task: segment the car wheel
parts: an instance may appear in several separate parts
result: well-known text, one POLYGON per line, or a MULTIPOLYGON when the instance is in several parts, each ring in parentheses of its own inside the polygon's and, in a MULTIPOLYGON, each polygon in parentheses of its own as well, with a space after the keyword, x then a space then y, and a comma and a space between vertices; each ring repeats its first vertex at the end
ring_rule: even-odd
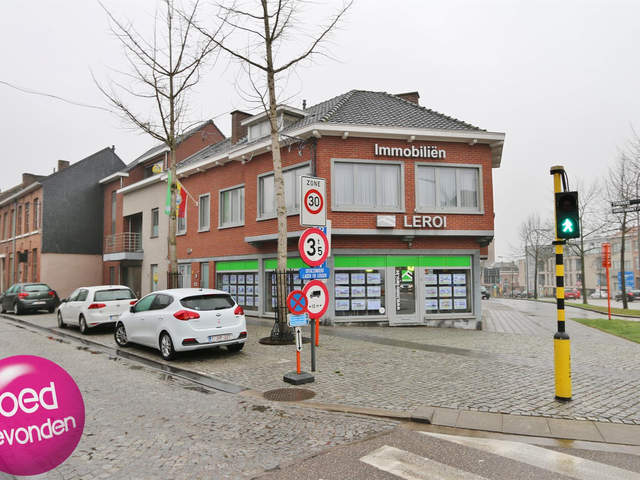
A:
POLYGON ((128 339, 125 327, 122 323, 119 323, 116 328, 115 332, 114 333, 114 338, 117 345, 121 347, 124 347, 128 345, 128 339))
POLYGON ((58 311, 57 316, 57 321, 59 328, 66 328, 67 325, 64 322, 60 311, 58 311))
POLYGON ((22 311, 22 310, 19 305, 17 301, 16 303, 15 301, 13 309, 13 314, 16 315, 21 315, 22 311))
POLYGON ((242 343, 238 344, 228 345, 227 348, 230 352, 238 352, 242 350, 244 346, 244 343, 242 343))
POLYGON ((160 337, 160 350, 162 357, 166 360, 170 360, 174 359, 176 355, 170 335, 166 332, 163 332, 160 337))
POLYGON ((79 318, 79 322, 80 332, 84 335, 85 335, 89 333, 89 329, 87 325, 85 317, 82 315, 81 314, 79 318))

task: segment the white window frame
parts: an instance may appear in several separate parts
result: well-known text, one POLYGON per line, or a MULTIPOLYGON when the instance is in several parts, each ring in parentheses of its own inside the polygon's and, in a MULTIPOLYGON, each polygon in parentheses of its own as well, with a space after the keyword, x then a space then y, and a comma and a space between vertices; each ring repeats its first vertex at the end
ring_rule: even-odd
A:
POLYGON ((235 186, 219 190, 219 224, 218 229, 223 229, 236 227, 245 225, 245 216, 246 194, 245 184, 235 185, 235 186), (241 220, 236 222, 229 222, 225 224, 223 221, 224 216, 224 212, 223 197, 225 193, 230 192, 234 190, 238 190, 240 189, 245 189, 245 201, 242 206, 241 210, 242 216, 241 220))
POLYGON ((187 232, 187 219, 188 211, 187 213, 188 205, 186 205, 185 208, 185 216, 183 217, 176 216, 176 235, 185 235, 187 232), (181 219, 184 223, 184 228, 180 230, 180 227, 181 219))
MULTIPOLYGON (((263 180, 269 177, 274 177, 274 171, 271 171, 258 175, 257 180, 257 190, 258 194, 257 209, 257 221, 272 219, 277 218, 277 211, 273 214, 262 214, 262 184, 263 180)), ((303 162, 282 169, 283 174, 288 171, 305 168, 306 166, 309 170, 311 162, 303 162)), ((287 216, 299 215, 300 211, 299 208, 295 209, 291 209, 287 208, 287 216)), ((299 189, 300 187, 299 182, 294 182, 294 188, 299 189)))
MULTIPOLYGON (((373 206, 338 206, 335 201, 337 195, 334 191, 334 181, 331 182, 332 195, 331 196, 331 208, 333 211, 354 212, 405 213, 405 176, 404 161, 372 160, 350 159, 335 158, 331 160, 331 178, 335 179, 335 164, 359 164, 389 166, 399 166, 399 186, 398 190, 400 195, 398 207, 382 206, 375 205, 373 206)), ((354 185, 354 199, 356 194, 356 185, 354 185)), ((376 184, 376 193, 379 187, 376 184)), ((376 183, 378 181, 376 173, 376 183)))
POLYGON ((199 200, 198 205, 199 205, 198 220, 198 232, 206 232, 210 230, 211 216, 211 197, 209 193, 198 196, 199 200), (205 225, 202 224, 203 216, 202 207, 205 196, 208 200, 207 201, 207 224, 205 225))
MULTIPOLYGON (((483 175, 482 165, 469 164, 436 163, 428 162, 416 162, 414 171, 415 185, 415 197, 416 213, 440 213, 482 215, 484 214, 483 175), (456 169, 457 200, 460 200, 460 186, 459 177, 457 173, 459 169, 476 169, 478 174, 478 208, 448 207, 428 207, 420 206, 419 201, 420 196, 419 185, 419 167, 436 168, 436 188, 438 188, 438 171, 443 168, 456 169)), ((436 199, 439 197, 436 192, 436 199)))
POLYGON ((160 220, 159 213, 159 208, 155 208, 151 210, 151 233, 150 237, 153 238, 157 238, 159 235, 159 222, 160 224, 159 218, 160 220), (154 226, 156 230, 154 233, 154 226), (157 220, 157 223, 153 223, 157 220))

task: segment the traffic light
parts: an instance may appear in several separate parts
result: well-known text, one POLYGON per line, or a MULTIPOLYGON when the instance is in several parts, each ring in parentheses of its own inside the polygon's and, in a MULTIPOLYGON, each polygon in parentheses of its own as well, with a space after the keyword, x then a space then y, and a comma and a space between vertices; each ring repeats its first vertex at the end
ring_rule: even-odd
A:
POLYGON ((557 238, 561 239, 580 238, 580 233, 578 199, 578 192, 559 192, 555 194, 556 226, 557 238))

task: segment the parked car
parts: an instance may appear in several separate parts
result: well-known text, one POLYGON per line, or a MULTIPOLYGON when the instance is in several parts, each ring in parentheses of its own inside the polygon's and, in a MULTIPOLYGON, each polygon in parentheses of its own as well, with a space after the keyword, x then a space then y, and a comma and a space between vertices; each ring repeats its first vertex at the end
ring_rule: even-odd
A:
POLYGON ((491 295, 485 286, 481 286, 481 298, 484 299, 489 299, 491 295))
MULTIPOLYGON (((640 290, 627 290, 626 292, 627 296, 627 300, 628 302, 632 302, 636 299, 640 299, 640 290)), ((615 294, 615 300, 617 301, 621 301, 622 299, 622 292, 620 291, 615 294)))
POLYGON ((569 290, 565 290, 565 299, 580 299, 581 297, 580 291, 575 289, 567 289, 569 290))
POLYGON ((53 313, 56 307, 59 303, 59 299, 55 291, 50 288, 47 284, 41 283, 18 283, 10 287, 7 291, 2 293, 0 304, 0 309, 2 313, 10 311, 17 316, 27 311, 47 310, 49 313, 53 313))
POLYGON ((523 293, 519 290, 514 290, 510 292, 509 292, 508 296, 512 298, 517 298, 523 293))
POLYGON ((600 289, 602 290, 597 290, 590 295, 589 298, 596 299, 601 298, 605 298, 603 299, 609 298, 608 293, 609 292, 605 289, 600 289))
POLYGON ((122 347, 135 343, 159 349, 163 358, 169 360, 175 358, 177 352, 224 346, 230 351, 237 352, 243 348, 247 338, 246 320, 242 307, 237 304, 227 292, 211 289, 185 288, 159 291, 154 292, 144 297, 122 314, 117 322, 114 337, 117 344, 122 347))
POLYGON ((79 325, 81 334, 87 334, 91 328, 105 324, 115 324, 121 314, 138 300, 129 287, 119 285, 113 286, 94 286, 77 288, 67 299, 62 299, 57 314, 58 327, 64 328, 69 324, 79 325))

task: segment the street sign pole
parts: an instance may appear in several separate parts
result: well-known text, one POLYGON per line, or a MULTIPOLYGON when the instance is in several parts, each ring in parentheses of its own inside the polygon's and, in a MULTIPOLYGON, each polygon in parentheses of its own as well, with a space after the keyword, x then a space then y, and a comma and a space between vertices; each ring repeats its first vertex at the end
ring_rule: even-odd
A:
POLYGON ((313 319, 311 321, 311 371, 315 373, 316 367, 316 353, 315 349, 316 345, 316 325, 319 320, 313 319))
MULTIPOLYGON (((565 330, 565 309, 563 248, 565 240, 559 238, 558 225, 558 219, 554 222, 556 226, 555 239, 554 243, 556 255, 556 278, 557 318, 558 330, 554 337, 555 397, 560 400, 571 400, 572 395, 571 388, 570 349, 570 339, 565 330)), ((562 192, 562 179, 565 174, 563 166, 555 166, 550 169, 551 174, 554 178, 554 197, 558 199, 558 194, 562 192)), ((558 214, 557 208, 555 213, 556 218, 558 214)))

